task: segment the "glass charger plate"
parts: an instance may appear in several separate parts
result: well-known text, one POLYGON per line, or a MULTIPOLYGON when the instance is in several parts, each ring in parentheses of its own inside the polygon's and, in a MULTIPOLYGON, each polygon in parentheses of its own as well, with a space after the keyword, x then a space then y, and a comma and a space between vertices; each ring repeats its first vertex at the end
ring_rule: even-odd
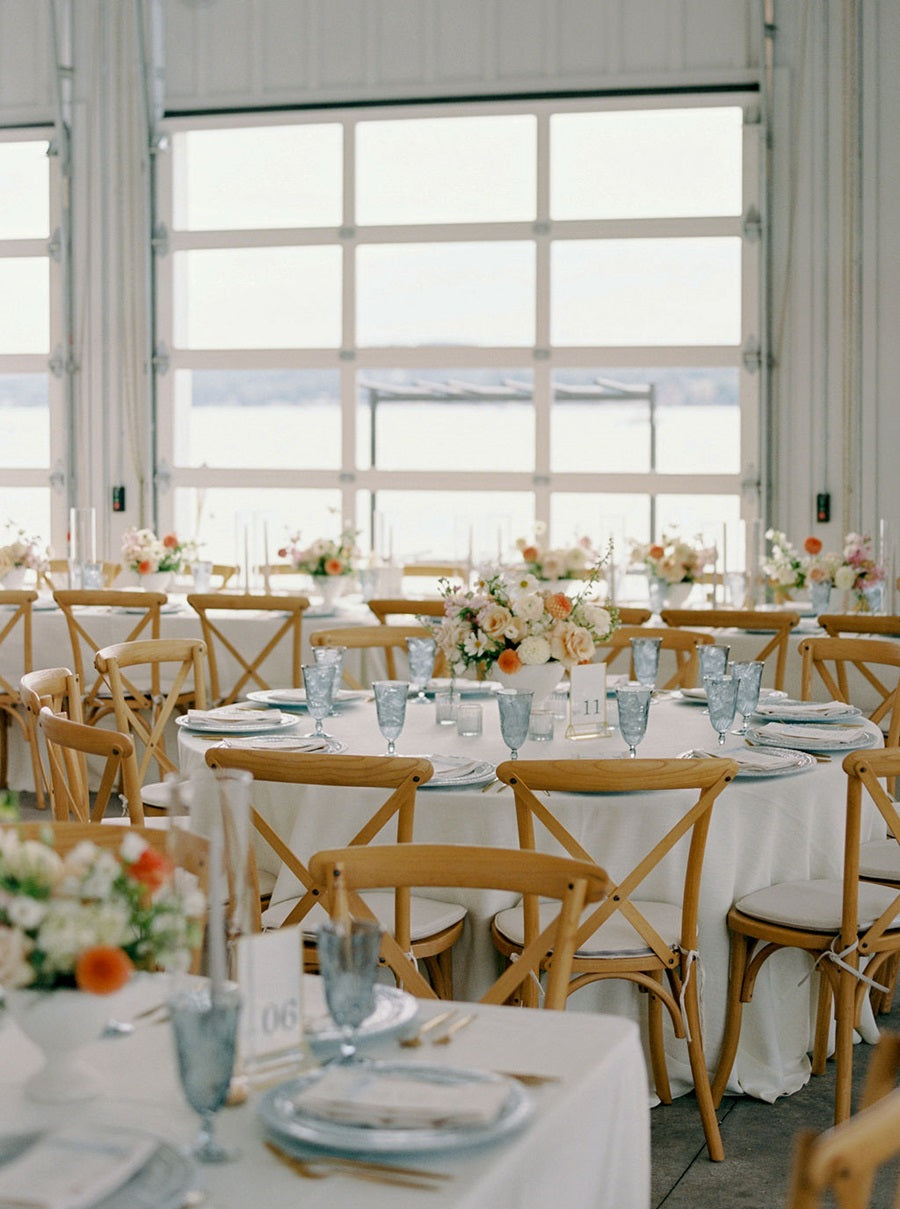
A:
MULTIPOLYGON (((255 703, 290 711, 306 712, 307 708, 305 689, 276 689, 274 690, 259 690, 248 693, 246 699, 255 703)), ((365 690, 340 689, 334 700, 334 705, 340 707, 361 701, 372 694, 365 690)))
POLYGON ((741 764, 741 752, 726 750, 720 753, 691 750, 681 753, 678 758, 711 758, 734 759, 740 765, 735 779, 755 779, 789 775, 806 771, 816 766, 816 761, 812 755, 802 751, 792 749, 767 746, 764 752, 760 748, 755 754, 757 759, 772 756, 771 762, 765 760, 765 765, 756 766, 741 764))
POLYGON ((370 1063, 370 1070, 392 1076, 456 1085, 467 1082, 489 1082, 505 1086, 507 1095, 498 1117, 491 1124, 411 1127, 407 1128, 368 1127, 329 1120, 306 1114, 295 1105, 295 1097, 323 1074, 322 1069, 297 1077, 271 1090, 263 1096, 258 1109, 261 1120, 271 1133, 276 1134, 279 1142, 297 1143, 299 1149, 313 1149, 359 1156, 428 1154, 481 1147, 498 1141, 521 1129, 533 1114, 533 1100, 525 1088, 506 1077, 483 1071, 405 1063, 370 1063))
POLYGON ((213 721, 207 724, 192 723, 185 714, 175 718, 175 725, 192 733, 214 735, 222 737, 261 734, 281 731, 298 725, 298 719, 291 717, 281 717, 267 723, 261 721, 249 722, 245 725, 232 723, 224 724, 217 724, 213 721))
POLYGON ((817 753, 845 752, 872 747, 877 741, 876 735, 870 731, 866 731, 858 740, 840 740, 838 730, 833 741, 814 735, 803 735, 802 728, 803 724, 798 724, 795 728, 796 733, 767 735, 763 728, 749 728, 746 738, 751 744, 768 747, 782 748, 789 742, 794 750, 817 753))
POLYGON ((849 704, 840 713, 836 712, 828 715, 820 716, 798 707, 808 703, 795 702, 787 699, 770 706, 766 701, 764 709, 757 709, 755 716, 770 721, 794 724, 811 724, 824 726, 862 720, 863 715, 860 709, 849 704))
MULTIPOLYGON (((140 1170, 115 1191, 102 1199, 92 1203, 91 1209, 181 1209, 194 1177, 194 1165, 187 1156, 167 1142, 159 1139, 157 1148, 140 1170)), ((0 1136, 0 1164, 16 1158, 41 1136, 38 1132, 0 1136)), ((136 1133, 130 1130, 121 1132, 136 1133)))
MULTIPOLYGON (((414 996, 398 988, 375 985, 375 1008, 371 1015, 363 1022, 357 1034, 357 1040, 361 1045, 371 1040, 390 1037, 398 1033, 414 1020, 418 1014, 418 1003, 414 996)), ((338 1052, 341 1034, 334 1024, 327 1009, 321 989, 317 984, 320 980, 308 980, 304 987, 304 1025, 306 1037, 315 1056, 320 1059, 338 1052)))

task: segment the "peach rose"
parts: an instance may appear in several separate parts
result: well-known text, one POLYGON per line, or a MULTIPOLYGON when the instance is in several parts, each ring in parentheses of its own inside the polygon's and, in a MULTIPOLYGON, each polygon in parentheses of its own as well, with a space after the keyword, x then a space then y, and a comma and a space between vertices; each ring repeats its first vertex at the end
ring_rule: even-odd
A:
POLYGON ((589 632, 584 628, 566 620, 556 625, 549 636, 552 657, 567 667, 590 660, 594 653, 594 643, 589 632))
POLYGON ((342 574, 343 568, 342 564, 337 558, 327 558, 324 563, 324 570, 327 575, 333 576, 342 574))
POLYGON ((486 635, 493 639, 498 639, 502 636, 512 620, 512 616, 509 610, 503 606, 496 604, 489 604, 478 613, 477 624, 486 635))

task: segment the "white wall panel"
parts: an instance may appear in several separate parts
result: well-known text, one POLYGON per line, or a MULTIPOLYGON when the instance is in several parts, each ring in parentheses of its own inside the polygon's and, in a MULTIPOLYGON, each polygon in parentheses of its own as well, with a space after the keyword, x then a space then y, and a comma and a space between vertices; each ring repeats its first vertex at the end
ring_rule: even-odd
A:
POLYGON ((20 122, 46 121, 52 116, 52 98, 49 69, 51 60, 46 4, 27 0, 4 0, 0 14, 0 123, 10 125, 20 122))
POLYGON ((435 75, 436 81, 469 87, 493 77, 488 65, 492 60, 492 52, 487 35, 490 20, 493 16, 492 5, 484 0, 459 0, 455 5, 446 5, 436 0, 433 7, 433 32, 435 75))

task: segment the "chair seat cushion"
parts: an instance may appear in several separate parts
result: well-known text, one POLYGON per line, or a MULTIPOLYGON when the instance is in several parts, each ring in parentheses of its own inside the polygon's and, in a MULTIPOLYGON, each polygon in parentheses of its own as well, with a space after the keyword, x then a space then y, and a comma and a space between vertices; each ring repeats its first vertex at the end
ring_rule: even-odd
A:
MULTIPOLYGON (((650 955, 652 951, 640 935, 626 919, 617 912, 585 941, 576 953, 576 957, 597 958, 607 957, 614 958, 650 955)), ((674 949, 679 945, 681 929, 681 907, 666 903, 634 900, 633 905, 646 918, 668 946, 674 949)), ((524 946, 524 920, 521 905, 498 913, 494 918, 495 927, 511 944, 524 946)), ((555 901, 541 902, 539 909, 541 930, 548 925, 559 911, 559 904, 555 901)), ((583 920, 596 908, 591 906, 582 913, 583 920)))
MULTIPOLYGON (((763 888, 743 897, 735 903, 736 910, 765 922, 808 930, 835 933, 840 930, 842 913, 842 879, 816 879, 778 884, 763 888)), ((896 890, 870 883, 860 883, 858 914, 860 928, 868 927, 887 909, 896 897, 896 890)), ((900 925, 900 910, 894 922, 900 925)))
POLYGON ((860 876, 876 878, 900 882, 900 846, 895 839, 885 839, 862 844, 860 848, 860 876))
MULTIPOLYGON (((466 909, 458 904, 411 895, 411 939, 413 943, 435 935, 459 923, 466 916, 466 909)), ((394 895, 392 891, 366 891, 360 896, 385 929, 392 932, 394 927, 394 895)), ((279 928, 292 908, 299 901, 299 897, 293 897, 270 905, 262 914, 263 929, 279 928)), ((302 921, 303 935, 311 938, 315 936, 319 925, 327 916, 324 908, 317 903, 302 921)))

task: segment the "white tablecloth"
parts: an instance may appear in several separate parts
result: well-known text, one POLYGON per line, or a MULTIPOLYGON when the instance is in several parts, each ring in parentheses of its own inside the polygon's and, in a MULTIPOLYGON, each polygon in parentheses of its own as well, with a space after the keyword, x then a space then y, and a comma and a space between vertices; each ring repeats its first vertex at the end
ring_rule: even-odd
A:
MULTIPOLYGON (((567 1209, 644 1209, 649 1203, 649 1121, 647 1081, 637 1030, 628 1020, 605 1016, 477 1007, 478 1019, 456 1037, 451 1046, 402 1050, 392 1038, 371 1045, 366 1052, 381 1058, 559 1076, 560 1081, 531 1089, 536 1101, 536 1115, 522 1133, 487 1149, 444 1154, 417 1161, 423 1168, 450 1173, 453 1178, 436 1191, 424 1192, 353 1180, 341 1175, 306 1181, 295 1175, 264 1149, 253 1096, 245 1106, 220 1112, 216 1129, 224 1141, 240 1146, 241 1156, 232 1163, 197 1168, 193 1186, 205 1191, 207 1209, 292 1209, 300 1203, 307 1209, 363 1204, 369 1209, 398 1209, 420 1205, 433 1209, 545 1209, 550 1205, 565 1205, 567 1209)), ((86 1055, 109 1088, 108 1094, 74 1108, 54 1109, 29 1102, 21 1092, 22 1081, 40 1064, 39 1051, 10 1023, 0 1033, 0 1133, 18 1133, 72 1117, 103 1126, 138 1126, 180 1147, 196 1135, 198 1121, 178 1087, 170 1028, 167 1024, 139 1027, 131 1037, 94 1042, 86 1055)), ((161 998, 156 975, 135 991, 135 1009, 161 998)), ((423 1016, 436 1012, 440 1005, 422 1004, 423 1016)))
MULTIPOLYGON (((727 910, 738 896, 780 880, 841 876, 846 778, 838 756, 799 775, 732 782, 714 805, 702 888, 700 926, 706 1047, 710 1065, 715 1063, 724 1024, 728 961, 727 910)), ((764 967, 744 1018, 742 1038, 729 1089, 770 1099, 796 1090, 808 1080, 813 978, 798 986, 810 964, 801 954, 785 952, 764 967)), ((674 792, 654 795, 652 813, 638 794, 593 798, 581 795, 552 795, 553 812, 617 880, 644 850, 664 819, 670 824, 681 811, 686 795, 674 792)), ((301 854, 346 843, 380 798, 376 791, 350 792, 265 783, 254 787, 255 803, 276 827, 293 830, 301 854)), ((511 791, 425 789, 417 795, 415 838, 421 842, 451 842, 514 847, 518 845, 511 791)), ((493 698, 484 701, 484 736, 481 740, 460 739, 452 728, 436 726, 432 707, 410 702, 398 750, 402 754, 448 753, 482 757, 497 763, 506 757, 493 698)), ((454 988, 460 997, 477 997, 493 977, 496 959, 486 926, 493 912, 509 903, 498 895, 442 893, 468 906, 467 930, 454 950, 454 988)), ((665 699, 652 704, 647 735, 638 755, 672 757, 693 746, 711 750, 715 736, 702 706, 665 699)), ((328 729, 358 754, 383 752, 386 745, 378 732, 372 704, 362 703, 328 719, 328 729)), ((618 758, 625 753, 618 733, 606 740, 525 742, 521 758, 618 758)), ((624 983, 607 983, 582 989, 569 1001, 576 1007, 606 1010, 644 1019, 645 999, 624 983)), ((640 895, 680 902, 682 866, 673 862, 656 870, 640 895)), ((666 1041, 673 1086, 682 1093, 692 1086, 685 1045, 670 1035, 666 1041)), ((202 759, 214 740, 180 733, 181 768, 187 770, 202 759)), ((882 837, 885 829, 873 807, 864 813, 864 839, 882 837)), ((282 873, 272 898, 274 903, 293 893, 293 880, 282 873)), ((304 714, 299 730, 312 729, 304 714)))

